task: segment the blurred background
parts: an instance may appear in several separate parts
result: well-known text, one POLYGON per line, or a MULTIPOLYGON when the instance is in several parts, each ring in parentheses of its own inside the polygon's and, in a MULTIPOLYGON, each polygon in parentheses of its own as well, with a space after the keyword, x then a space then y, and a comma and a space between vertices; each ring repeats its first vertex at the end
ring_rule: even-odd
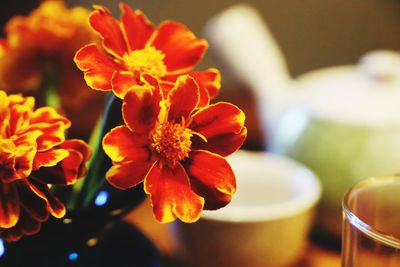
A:
MULTIPOLYGON (((285 57, 290 74, 295 77, 312 70, 329 66, 348 64, 355 64, 362 55, 371 50, 381 49, 400 50, 400 2, 396 0, 327 0, 323 1, 313 0, 296 1, 292 0, 251 0, 247 1, 229 0, 209 0, 197 1, 175 0, 126 0, 125 2, 135 8, 143 10, 149 18, 156 24, 167 18, 179 21, 185 24, 199 36, 204 37, 204 26, 211 18, 230 6, 240 3, 248 3, 258 10, 268 25, 285 57)), ((236 99, 242 99, 250 101, 252 97, 244 84, 231 73, 229 67, 221 61, 211 46, 198 68, 215 67, 221 69, 223 89, 218 99, 231 101, 242 106, 236 99)), ((26 14, 38 4, 40 0, 15 0, 5 2, 0 9, 0 24, 3 25, 12 16, 18 14, 26 14)), ((259 149, 263 147, 259 132, 258 122, 253 119, 248 119, 249 137, 245 144, 246 148, 259 149)), ((119 16, 119 11, 115 1, 99 0, 67 0, 67 5, 82 5, 90 7, 94 4, 104 5, 110 9, 115 16, 119 16)), ((253 107, 245 103, 243 108, 247 114, 253 114, 253 107)))
MULTIPOLYGON (((400 2, 395 0, 326 0, 322 1, 314 0, 295 1, 291 0, 252 0, 248 1, 228 0, 205 0, 201 1, 173 0, 140 0, 130 1, 124 1, 136 8, 144 10, 146 14, 154 23, 158 23, 167 18, 179 21, 185 24, 199 36, 203 36, 203 27, 210 18, 232 5, 240 3, 247 3, 256 7, 270 27, 287 60, 291 74, 295 76, 320 67, 343 64, 355 63, 362 54, 373 49, 400 49, 400 2)), ((95 4, 99 4, 109 7, 115 15, 119 14, 115 1, 99 0, 68 0, 69 4, 82 4, 88 6, 95 4)), ((208 53, 201 65, 206 66, 218 66, 219 62, 215 60, 214 55, 208 53)), ((233 77, 222 77, 227 83, 233 77)))
MULTIPOLYGON (((256 8, 268 25, 279 46, 285 58, 290 75, 294 78, 309 71, 330 66, 354 64, 368 51, 381 49, 400 51, 400 1, 396 0, 305 0, 301 1, 289 0, 250 0, 245 2, 236 0, 206 0, 198 1, 176 0, 126 0, 125 2, 134 8, 143 10, 150 20, 157 24, 167 18, 181 22, 188 26, 197 36, 205 37, 205 25, 212 18, 234 4, 245 3, 249 4, 256 8)), ((211 46, 198 68, 202 69, 212 67, 220 69, 222 73, 222 90, 216 101, 223 100, 235 103, 243 109, 247 116, 248 137, 244 145, 245 149, 261 150, 264 146, 253 95, 248 85, 241 81, 223 61, 211 46)), ((3 2, 0 12, 0 24, 2 28, 8 19, 17 14, 27 14, 41 1, 37 0, 8 0, 3 2)), ((69 0, 65 2, 70 6, 79 5, 90 7, 94 4, 107 6, 117 18, 120 13, 118 9, 117 1, 101 0, 69 0)), ((127 219, 147 231, 148 223, 152 221, 152 214, 148 212, 149 206, 143 206, 127 219)), ((159 225, 154 225, 148 234, 154 238, 158 238, 158 244, 163 250, 167 250, 172 246, 168 242, 168 236, 160 237, 167 234, 159 225)), ((329 266, 324 264, 314 266, 329 266)))

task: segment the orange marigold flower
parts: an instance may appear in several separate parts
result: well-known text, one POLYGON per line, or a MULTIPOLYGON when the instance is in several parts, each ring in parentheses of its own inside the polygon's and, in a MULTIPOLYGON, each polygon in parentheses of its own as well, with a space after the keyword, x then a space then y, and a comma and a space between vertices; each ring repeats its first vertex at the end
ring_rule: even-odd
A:
POLYGON ((26 94, 34 95, 43 98, 42 93, 39 89, 44 89, 45 83, 49 83, 48 78, 52 79, 52 85, 59 95, 62 109, 73 122, 72 135, 79 136, 89 135, 89 133, 79 134, 84 129, 92 130, 88 126, 95 121, 100 113, 104 97, 89 90, 85 82, 82 78, 82 74, 73 61, 73 57, 78 49, 89 42, 98 40, 97 36, 92 31, 87 23, 90 11, 81 7, 67 8, 62 0, 45 1, 27 16, 15 16, 7 24, 5 28, 6 38, 0 40, 0 87, 9 93, 18 93, 22 91, 26 94))
POLYGON ((144 191, 151 196, 155 217, 163 223, 173 221, 176 217, 185 222, 195 222, 199 217, 202 209, 218 209, 229 203, 236 189, 236 185, 234 173, 224 157, 236 151, 242 144, 246 138, 247 130, 244 125, 245 115, 239 108, 229 103, 221 102, 199 108, 200 94, 198 85, 192 77, 185 75, 178 78, 174 87, 165 97, 156 79, 149 75, 142 75, 143 86, 137 85, 125 95, 122 107, 123 118, 126 125, 114 128, 103 138, 103 148, 114 164, 107 173, 105 178, 114 186, 121 189, 131 188, 144 180, 144 191))
POLYGON ((69 120, 61 116, 52 108, 44 107, 34 110, 34 98, 17 95, 7 95, 4 91, 0 91, 0 235, 10 241, 18 240, 22 236, 37 233, 40 229, 41 223, 47 220, 50 214, 57 218, 63 217, 66 211, 64 205, 50 192, 49 185, 67 185, 72 184, 86 173, 85 164, 90 154, 88 146, 82 140, 65 140, 64 131, 72 125, 69 120))
POLYGON ((174 85, 175 81, 179 75, 188 74, 196 79, 200 89, 200 106, 206 105, 211 98, 216 96, 220 88, 220 74, 218 70, 212 69, 201 71, 192 71, 193 67, 200 61, 208 45, 206 40, 197 38, 185 25, 172 21, 164 21, 156 28, 140 10, 134 10, 122 2, 120 6, 122 13, 120 22, 114 19, 109 11, 101 6, 96 6, 90 17, 90 26, 103 38, 103 47, 106 52, 100 51, 95 44, 89 44, 78 51, 75 57, 76 64, 84 73, 87 84, 94 89, 107 91, 112 89, 118 98, 123 98, 127 90, 119 91, 114 90, 116 86, 121 80, 132 79, 140 84, 140 73, 148 73, 160 80, 160 85, 164 91, 169 91, 174 85))

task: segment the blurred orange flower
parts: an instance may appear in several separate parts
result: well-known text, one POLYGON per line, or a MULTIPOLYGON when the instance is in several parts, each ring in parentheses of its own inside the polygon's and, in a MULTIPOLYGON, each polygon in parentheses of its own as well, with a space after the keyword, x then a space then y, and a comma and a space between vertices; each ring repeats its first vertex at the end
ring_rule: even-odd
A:
POLYGON ((22 91, 26 94, 34 95, 43 99, 41 88, 52 85, 60 97, 62 109, 73 122, 72 135, 88 135, 88 132, 82 134, 78 131, 85 129, 90 132, 92 126, 100 113, 104 96, 100 96, 90 91, 73 61, 76 51, 85 44, 97 40, 97 38, 87 23, 89 11, 81 7, 67 8, 63 1, 45 1, 27 16, 14 16, 5 27, 6 39, 0 39, 0 87, 4 89, 9 93, 17 93, 22 91))
POLYGON ((206 40, 197 38, 186 26, 173 21, 164 21, 156 28, 140 10, 134 10, 122 2, 120 6, 122 13, 120 21, 115 20, 106 8, 99 6, 95 6, 96 10, 90 15, 90 26, 102 37, 104 52, 94 44, 89 44, 78 51, 75 57, 76 64, 84 73, 87 84, 94 89, 107 91, 112 89, 118 98, 123 98, 127 88, 121 88, 118 84, 130 79, 140 84, 140 73, 148 73, 160 80, 160 86, 165 91, 169 91, 174 85, 175 81, 179 75, 188 74, 197 80, 200 91, 200 106, 208 105, 209 99, 216 96, 220 88, 220 72, 214 68, 201 71, 192 71, 193 67, 199 63, 208 45, 206 40))
POLYGON ((61 116, 53 108, 45 107, 34 110, 34 97, 23 97, 19 95, 7 95, 4 91, 0 91, 0 216, 0 235, 9 241, 16 241, 22 236, 37 233, 40 229, 41 223, 47 220, 50 214, 57 218, 63 217, 66 211, 64 206, 50 191, 49 185, 66 185, 73 184, 77 178, 82 177, 86 171, 85 164, 90 154, 88 146, 82 141, 77 139, 65 140, 64 132, 72 125, 69 120, 61 116))
POLYGON ((164 223, 172 221, 177 218, 185 222, 195 222, 203 209, 218 209, 228 204, 236 189, 236 185, 234 173, 224 157, 236 151, 242 144, 246 138, 247 130, 244 125, 245 115, 239 108, 229 103, 221 102, 199 108, 200 96, 199 87, 194 79, 187 75, 178 77, 175 85, 165 98, 157 79, 145 73, 141 77, 142 85, 134 85, 132 90, 126 93, 123 101, 122 112, 125 125, 114 128, 103 138, 103 149, 113 162, 113 167, 106 173, 106 179, 114 186, 121 189, 125 189, 135 186, 144 180, 144 189, 151 197, 155 218, 164 223))

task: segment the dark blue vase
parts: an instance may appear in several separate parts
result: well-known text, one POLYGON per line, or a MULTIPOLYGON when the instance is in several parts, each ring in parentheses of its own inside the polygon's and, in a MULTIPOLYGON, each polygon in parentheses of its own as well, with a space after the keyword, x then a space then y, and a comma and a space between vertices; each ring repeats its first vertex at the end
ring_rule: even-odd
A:
POLYGON ((150 241, 139 231, 135 227, 120 220, 112 220, 105 223, 104 219, 93 214, 86 213, 84 214, 71 214, 60 220, 52 219, 42 225, 41 233, 31 236, 24 237, 20 240, 12 243, 3 243, 0 259, 0 266, 4 267, 25 266, 51 267, 84 266, 117 266, 154 267, 161 266, 162 256, 150 241))

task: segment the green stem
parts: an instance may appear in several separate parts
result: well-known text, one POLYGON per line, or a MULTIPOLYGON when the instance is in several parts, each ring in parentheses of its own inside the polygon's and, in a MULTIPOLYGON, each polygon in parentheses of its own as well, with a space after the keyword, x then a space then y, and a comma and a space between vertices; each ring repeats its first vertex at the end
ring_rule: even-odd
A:
POLYGON ((122 124, 121 105, 121 100, 117 98, 111 93, 106 103, 104 114, 101 121, 99 122, 91 139, 91 147, 93 152, 91 161, 88 165, 88 172, 82 183, 76 186, 79 188, 79 192, 73 201, 73 207, 76 209, 85 209, 90 205, 98 192, 105 183, 105 174, 111 165, 111 161, 102 149, 102 138, 114 127, 122 124))

